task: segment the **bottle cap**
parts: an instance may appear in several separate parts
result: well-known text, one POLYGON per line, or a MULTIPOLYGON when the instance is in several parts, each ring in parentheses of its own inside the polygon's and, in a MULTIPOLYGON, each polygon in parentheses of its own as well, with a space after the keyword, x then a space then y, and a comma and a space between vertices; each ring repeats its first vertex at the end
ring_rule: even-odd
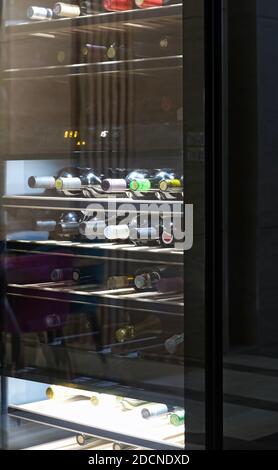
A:
POLYGON ((116 55, 116 49, 114 45, 110 45, 112 46, 108 47, 106 54, 109 59, 114 59, 116 55))
POLYGON ((33 189, 34 188, 46 189, 50 189, 55 188, 55 178, 50 176, 45 177, 41 177, 31 176, 28 180, 28 186, 33 189))
POLYGON ((118 224, 120 225, 109 225, 105 227, 104 231, 104 235, 107 239, 112 240, 121 239, 125 240, 129 237, 130 231, 128 225, 122 224, 118 224))
POLYGON ((137 289, 142 289, 148 287, 148 283, 147 280, 146 275, 142 274, 143 275, 137 275, 135 278, 134 283, 137 289))
POLYGON ((45 392, 48 399, 53 399, 55 394, 53 389, 51 388, 53 387, 47 387, 46 392, 45 392))
POLYGON ((53 10, 54 14, 61 17, 73 18, 81 15, 81 11, 79 6, 75 5, 68 4, 60 2, 56 2, 53 8, 53 10))
POLYGON ((49 8, 39 7, 33 6, 29 6, 27 10, 27 17, 33 20, 51 20, 53 16, 53 11, 49 8))
POLYGON ((171 414, 170 419, 170 423, 173 425, 178 426, 183 424, 185 419, 185 411, 183 410, 178 410, 174 412, 176 413, 171 414))
POLYGON ((74 269, 72 273, 72 278, 74 281, 78 281, 80 278, 80 270, 78 269, 74 269))
POLYGON ((124 179, 105 179, 104 181, 103 179, 101 186, 103 191, 108 192, 125 191, 127 187, 126 184, 126 180, 124 179))
POLYGON ((147 191, 151 189, 151 183, 149 179, 135 179, 130 182, 130 189, 134 190, 135 191, 147 191))
POLYGON ((76 440, 79 445, 84 445, 85 443, 86 438, 85 437, 83 434, 80 434, 76 436, 76 440))
POLYGON ((147 407, 142 409, 141 412, 141 414, 144 419, 148 419, 154 417, 155 417, 168 412, 168 408, 167 405, 158 403, 155 403, 151 404, 147 407))
POLYGON ((99 397, 96 396, 96 395, 92 395, 94 396, 91 396, 90 401, 93 406, 98 406, 100 404, 100 400, 99 397))
POLYGON ((80 178, 76 177, 62 178, 63 177, 56 179, 56 183, 55 186, 57 190, 79 190, 81 187, 81 183, 82 185, 80 178))
POLYGON ((177 179, 173 179, 171 180, 163 180, 161 181, 159 186, 160 188, 160 190, 165 191, 170 188, 180 188, 182 187, 182 183, 181 180, 177 179))
POLYGON ((117 341, 118 342, 122 343, 126 340, 128 336, 128 332, 127 327, 123 327, 116 330, 115 337, 117 341))

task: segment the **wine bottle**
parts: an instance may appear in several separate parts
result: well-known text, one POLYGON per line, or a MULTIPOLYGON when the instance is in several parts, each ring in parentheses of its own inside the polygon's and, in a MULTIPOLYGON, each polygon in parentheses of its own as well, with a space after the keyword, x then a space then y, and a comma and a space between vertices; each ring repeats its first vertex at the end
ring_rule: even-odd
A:
POLYGON ((118 451, 125 450, 131 450, 135 448, 131 446, 130 446, 127 444, 120 443, 118 442, 114 442, 112 446, 113 450, 120 450, 118 451))
POLYGON ((132 275, 127 275, 123 276, 112 276, 107 279, 107 289, 117 289, 134 287, 134 276, 132 275))
POLYGON ((33 189, 35 188, 46 189, 53 189, 55 188, 56 180, 60 178, 64 178, 62 179, 77 177, 80 173, 81 170, 79 168, 71 167, 65 167, 58 172, 57 176, 30 176, 28 180, 28 186, 33 189))
POLYGON ((104 0, 103 2, 103 6, 105 10, 110 11, 124 11, 133 9, 136 5, 134 1, 135 0, 104 0))
POLYGON ((74 268, 72 272, 72 280, 73 280, 80 283, 91 282, 97 283, 97 279, 96 272, 94 266, 82 266, 84 267, 74 268))
POLYGON ((128 340, 132 340, 145 335, 149 336, 150 335, 154 335, 156 336, 161 334, 161 323, 159 318, 154 315, 150 315, 148 318, 138 323, 133 324, 133 323, 121 327, 121 328, 117 329, 115 333, 115 337, 118 342, 122 343, 128 340))
POLYGON ((140 192, 148 191, 151 189, 158 189, 160 188, 160 184, 162 180, 170 180, 175 178, 175 174, 173 170, 157 170, 155 173, 148 178, 134 178, 130 183, 130 188, 134 191, 142 191, 140 192))
POLYGON ((55 15, 59 17, 73 18, 81 16, 88 15, 105 11, 123 11, 132 9, 135 5, 133 0, 81 0, 75 3, 78 4, 69 4, 62 2, 57 2, 54 6, 53 10, 55 15))
POLYGON ((65 399, 82 396, 89 398, 91 398, 92 394, 93 393, 85 390, 81 390, 68 387, 60 386, 56 385, 52 385, 48 387, 47 387, 45 392, 48 399, 67 400, 65 399))
MULTIPOLYGON (((88 14, 83 10, 83 12, 79 4, 70 4, 62 2, 58 2, 54 4, 53 11, 54 13, 57 17, 72 18, 78 17, 84 14, 88 14)), ((76 3, 80 3, 82 2, 78 2, 76 3)))
POLYGON ((75 268, 71 267, 67 268, 57 268, 52 270, 50 276, 51 280, 54 282, 70 280, 73 280, 74 272, 75 272, 75 268))
POLYGON ((175 426, 179 426, 184 424, 185 418, 185 410, 183 409, 178 409, 180 410, 175 410, 175 412, 170 415, 170 423, 175 426))
POLYGON ((135 281, 134 279, 135 288, 140 291, 143 290, 155 290, 159 289, 160 282, 164 279, 176 279, 178 278, 177 274, 177 270, 170 267, 165 266, 161 265, 163 266, 159 266, 152 268, 143 268, 136 272, 135 281))
POLYGON ((92 189, 95 191, 99 191, 101 188, 101 178, 96 175, 92 169, 82 170, 78 176, 61 176, 55 181, 55 186, 58 191, 76 191, 80 192, 83 190, 92 189))
POLYGON ((129 411, 133 409, 146 404, 148 402, 144 400, 135 399, 124 397, 122 397, 118 396, 117 399, 121 407, 122 411, 129 411))
POLYGON ((54 15, 53 9, 35 6, 29 6, 26 13, 28 18, 32 20, 49 20, 53 19, 54 15))
POLYGON ((148 216, 142 218, 142 214, 137 216, 132 219, 129 225, 130 234, 129 235, 129 239, 136 245, 160 245, 160 228, 157 224, 153 226, 149 225, 148 216))
POLYGON ((91 396, 90 401, 93 406, 118 406, 119 404, 117 401, 117 397, 114 395, 99 393, 100 394, 95 394, 91 396))
POLYGON ((169 179, 166 177, 161 180, 159 184, 159 189, 164 192, 169 191, 167 192, 172 192, 179 191, 183 190, 183 176, 179 177, 181 178, 177 178, 169 179))
POLYGON ((144 170, 134 170, 128 173, 125 178, 113 179, 115 178, 104 179, 102 182, 101 186, 103 191, 108 192, 123 192, 129 189, 130 189, 130 183, 134 180, 138 180, 142 179, 147 178, 148 174, 149 174, 149 170, 142 169, 144 170))
POLYGON ((83 434, 79 434, 77 435, 76 436, 76 442, 81 446, 85 446, 85 445, 93 443, 97 441, 97 439, 95 437, 83 434))
POLYGON ((163 414, 167 414, 169 411, 169 409, 167 405, 166 404, 158 403, 151 403, 146 407, 144 407, 141 411, 141 415, 144 419, 148 419, 157 417, 163 414))
POLYGON ((56 226, 55 233, 60 237, 78 236, 79 234, 79 230, 80 220, 78 215, 74 212, 70 212, 66 214, 62 214, 56 226))
POLYGON ((110 46, 106 46, 87 43, 81 48, 81 56, 88 61, 93 62, 97 60, 103 59, 103 60, 107 59, 114 60, 118 54, 117 55, 117 50, 115 44, 111 44, 110 46))
POLYGON ((164 344, 165 348, 169 354, 175 354, 180 347, 183 346, 184 342, 184 333, 180 334, 178 334, 174 335, 167 339, 166 340, 164 344))

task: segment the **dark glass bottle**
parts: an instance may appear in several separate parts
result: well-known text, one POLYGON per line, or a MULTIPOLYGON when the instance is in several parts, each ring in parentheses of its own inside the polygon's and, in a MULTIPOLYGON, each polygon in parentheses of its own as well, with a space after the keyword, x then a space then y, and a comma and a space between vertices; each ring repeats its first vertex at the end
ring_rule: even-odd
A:
POLYGON ((116 330, 115 335, 117 342, 123 343, 126 341, 146 336, 156 336, 160 335, 162 331, 161 323, 160 318, 154 315, 150 315, 150 316, 140 322, 127 324, 116 330))
POLYGON ((68 212, 70 213, 62 214, 56 226, 55 233, 58 237, 59 238, 66 238, 71 239, 79 236, 79 231, 80 219, 77 213, 73 212, 68 212))
POLYGON ((167 181, 175 178, 175 174, 174 170, 165 169, 159 170, 161 169, 157 170, 148 178, 142 177, 144 178, 134 178, 130 183, 130 188, 134 191, 148 191, 152 189, 159 189, 160 187, 160 182, 163 180, 167 180, 167 181))
POLYGON ((52 9, 50 8, 41 7, 37 6, 29 6, 26 13, 28 18, 32 20, 50 20, 54 18, 54 13, 52 9))
POLYGON ((95 172, 91 169, 85 169, 79 172, 78 176, 71 176, 73 177, 67 176, 65 177, 61 176, 55 181, 55 186, 58 191, 64 191, 77 192, 81 193, 83 191, 83 195, 86 190, 91 189, 98 192, 101 188, 101 178, 95 174, 95 172))
POLYGON ((77 177, 80 173, 80 168, 76 167, 65 167, 58 172, 57 176, 30 176, 28 180, 28 186, 33 189, 37 188, 44 189, 53 189, 55 188, 57 179, 62 178, 64 179, 77 177))
POLYGON ((147 268, 137 271, 134 282, 136 290, 141 291, 156 290, 160 292, 164 292, 181 291, 183 286, 182 276, 179 276, 177 270, 171 267, 161 265, 153 268, 147 268))
POLYGON ((54 14, 58 17, 69 18, 73 18, 94 13, 96 11, 101 7, 101 3, 96 0, 83 0, 70 3, 58 2, 54 4, 53 10, 54 14), (96 6, 93 8, 93 4, 96 6))
POLYGON ((143 169, 142 170, 138 169, 139 170, 133 170, 127 173, 125 177, 117 178, 112 178, 104 179, 102 182, 102 190, 106 192, 122 192, 127 190, 130 189, 130 183, 134 180, 140 180, 148 177, 149 173, 149 170, 143 169))

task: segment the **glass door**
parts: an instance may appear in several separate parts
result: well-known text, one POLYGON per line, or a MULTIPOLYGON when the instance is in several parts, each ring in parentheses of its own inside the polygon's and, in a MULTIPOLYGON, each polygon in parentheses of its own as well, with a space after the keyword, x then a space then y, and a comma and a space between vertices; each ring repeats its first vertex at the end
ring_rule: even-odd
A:
POLYGON ((203 448, 205 443, 204 390, 205 353, 204 290, 204 71, 203 32, 204 14, 202 1, 188 1, 183 5, 178 1, 134 0, 72 1, 37 0, 34 5, 28 0, 2 1, 1 46, 1 163, 2 167, 1 254, 2 411, 5 419, 2 447, 13 449, 104 449, 137 448, 164 449, 203 448))

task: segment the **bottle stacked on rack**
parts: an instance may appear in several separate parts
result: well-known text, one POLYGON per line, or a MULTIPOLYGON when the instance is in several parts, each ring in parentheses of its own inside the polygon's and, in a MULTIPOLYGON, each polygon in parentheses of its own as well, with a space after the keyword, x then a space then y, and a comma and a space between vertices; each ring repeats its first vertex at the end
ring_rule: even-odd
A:
POLYGON ((34 20, 49 20, 63 18, 75 18, 81 16, 85 16, 98 13, 110 11, 124 11, 133 9, 136 5, 134 0, 75 0, 77 1, 65 2, 56 2, 51 10, 50 8, 35 6, 30 6, 27 10, 27 18, 34 20))
POLYGON ((113 194, 127 195, 136 198, 144 196, 151 199, 152 194, 159 198, 168 194, 175 196, 182 193, 183 189, 183 176, 179 176, 176 171, 169 169, 150 170, 146 169, 130 170, 116 169, 120 177, 105 178, 103 174, 97 174, 93 168, 69 167, 61 169, 56 176, 30 176, 28 180, 29 187, 33 189, 56 190, 59 195, 91 197, 99 197, 104 195, 113 194))

